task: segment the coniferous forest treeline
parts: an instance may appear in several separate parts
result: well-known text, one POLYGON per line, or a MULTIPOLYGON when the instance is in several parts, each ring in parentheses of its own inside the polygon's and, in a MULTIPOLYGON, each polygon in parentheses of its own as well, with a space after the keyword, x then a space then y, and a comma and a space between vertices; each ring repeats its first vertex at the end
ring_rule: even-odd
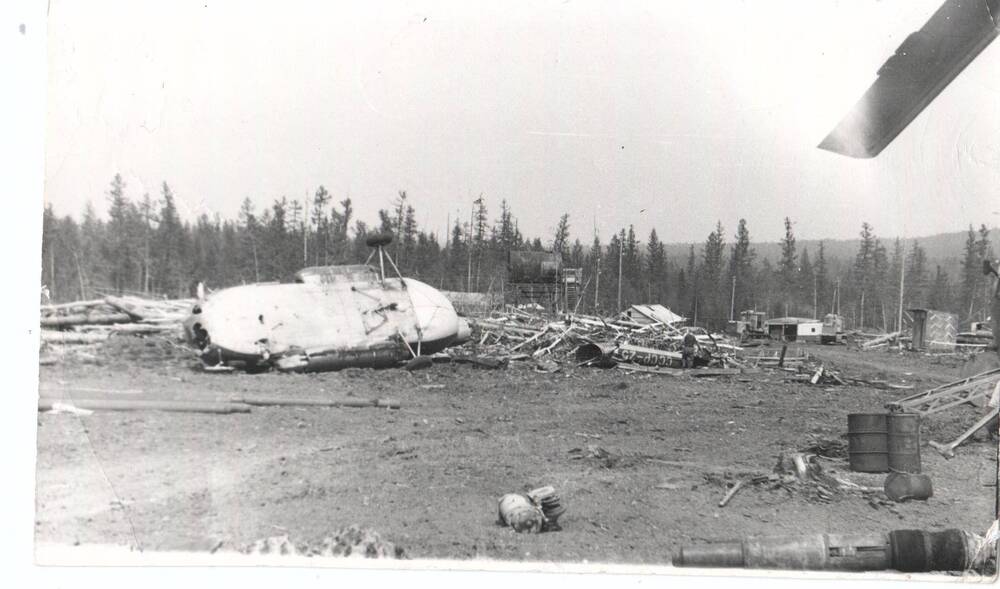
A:
POLYGON ((390 231, 396 236, 389 248, 402 273, 446 290, 500 293, 505 279, 508 250, 544 250, 561 252, 565 266, 582 268, 585 287, 580 312, 608 314, 617 310, 620 273, 621 306, 637 303, 661 303, 701 324, 720 329, 730 317, 731 310, 758 309, 771 316, 820 316, 839 309, 848 326, 892 330, 897 326, 901 270, 904 283, 904 308, 925 307, 956 312, 963 322, 986 319, 990 285, 981 272, 981 259, 994 257, 989 228, 968 226, 963 248, 947 260, 931 259, 919 239, 882 241, 871 224, 863 222, 853 256, 831 256, 824 241, 797 244, 792 221, 786 217, 775 259, 759 255, 745 219, 733 230, 717 222, 701 245, 689 244, 678 256, 678 244, 666 245, 654 229, 646 236, 637 236, 631 225, 604 239, 594 233, 583 240, 572 234, 569 214, 562 215, 552 235, 525 237, 518 228, 517 217, 504 199, 492 215, 483 196, 476 200, 471 218, 455 222, 447 235, 439 235, 416 223, 416 212, 405 191, 400 191, 373 223, 355 217, 351 198, 338 201, 321 185, 309 202, 280 198, 261 210, 245 198, 236 220, 203 214, 192 223, 181 220, 171 188, 164 181, 159 194, 132 198, 119 174, 108 187, 108 218, 99 217, 89 202, 80 221, 47 205, 43 214, 41 281, 53 302, 90 299, 114 292, 149 296, 188 297, 199 281, 211 289, 253 282, 288 281, 301 267, 364 262, 370 251, 364 241, 370 233, 390 231))

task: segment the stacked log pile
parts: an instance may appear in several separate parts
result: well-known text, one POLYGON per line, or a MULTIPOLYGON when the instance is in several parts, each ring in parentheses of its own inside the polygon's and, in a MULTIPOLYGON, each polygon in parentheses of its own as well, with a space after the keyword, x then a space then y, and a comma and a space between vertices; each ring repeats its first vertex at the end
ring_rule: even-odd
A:
POLYGON ((41 364, 53 363, 57 358, 70 354, 83 361, 94 357, 96 346, 114 335, 157 335, 174 339, 183 337, 182 323, 195 303, 195 299, 163 300, 148 299, 132 296, 109 296, 101 299, 42 306, 40 319, 42 348, 46 353, 40 359, 41 364))

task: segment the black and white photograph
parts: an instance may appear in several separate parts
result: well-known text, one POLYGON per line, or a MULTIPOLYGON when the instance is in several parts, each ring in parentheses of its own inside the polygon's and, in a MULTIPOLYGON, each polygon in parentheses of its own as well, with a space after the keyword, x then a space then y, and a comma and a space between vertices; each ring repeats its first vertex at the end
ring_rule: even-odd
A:
POLYGON ((636 574, 656 583, 749 582, 762 579, 993 582, 996 578, 1000 383, 1000 51, 1000 0, 792 0, 463 2, 448 0, 348 2, 50 0, 37 7, 42 21, 6 22, 4 35, 14 61, 28 42, 41 46, 38 191, 18 195, 36 237, 7 242, 29 271, 15 280, 29 307, 7 307, 19 322, 29 384, 10 394, 27 400, 31 440, 9 450, 33 462, 31 551, 35 567, 257 567, 325 571, 329 583, 350 570, 636 574))

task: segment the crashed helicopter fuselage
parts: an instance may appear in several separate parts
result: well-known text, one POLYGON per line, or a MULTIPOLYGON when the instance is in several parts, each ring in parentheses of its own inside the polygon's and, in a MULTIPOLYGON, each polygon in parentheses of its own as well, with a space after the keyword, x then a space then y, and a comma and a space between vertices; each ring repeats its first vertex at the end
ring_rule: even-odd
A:
POLYGON ((287 371, 314 371, 335 370, 347 367, 380 367, 393 366, 420 355, 432 354, 467 340, 470 334, 468 323, 458 316, 449 300, 439 290, 411 278, 388 277, 369 265, 308 267, 296 273, 296 283, 270 283, 239 286, 217 291, 199 301, 184 324, 187 339, 201 350, 202 361, 209 367, 224 366, 241 367, 249 370, 273 367, 287 371))

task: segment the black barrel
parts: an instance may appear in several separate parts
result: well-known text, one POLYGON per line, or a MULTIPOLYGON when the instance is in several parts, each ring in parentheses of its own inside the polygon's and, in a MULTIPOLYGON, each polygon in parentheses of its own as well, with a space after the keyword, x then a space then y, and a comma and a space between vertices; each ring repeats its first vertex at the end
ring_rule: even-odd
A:
POLYGON ((860 472, 889 472, 887 429, 887 414, 883 413, 876 414, 848 414, 848 447, 850 470, 860 472))
POLYGON ((921 472, 920 444, 920 424, 918 415, 905 413, 890 413, 887 418, 887 438, 888 466, 891 471, 895 472, 917 474, 921 472))

